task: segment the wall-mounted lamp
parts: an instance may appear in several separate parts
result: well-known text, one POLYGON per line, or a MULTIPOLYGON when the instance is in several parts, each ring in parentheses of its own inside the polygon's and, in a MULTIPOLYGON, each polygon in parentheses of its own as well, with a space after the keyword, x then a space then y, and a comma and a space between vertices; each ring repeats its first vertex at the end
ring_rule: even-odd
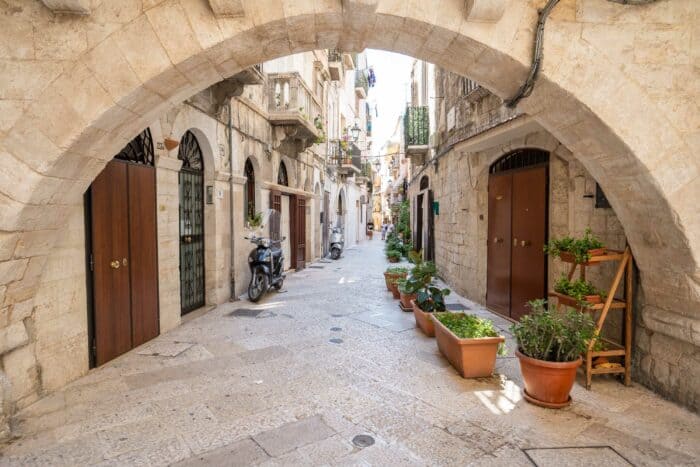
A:
POLYGON ((164 142, 165 148, 169 151, 173 150, 179 146, 179 141, 169 138, 165 137, 164 142))

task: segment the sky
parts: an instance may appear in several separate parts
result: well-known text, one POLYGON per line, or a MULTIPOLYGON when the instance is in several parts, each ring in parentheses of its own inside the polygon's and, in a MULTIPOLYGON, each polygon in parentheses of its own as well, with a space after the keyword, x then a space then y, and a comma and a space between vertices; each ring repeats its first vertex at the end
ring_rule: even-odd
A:
POLYGON ((372 155, 378 155, 381 149, 394 132, 397 120, 403 113, 409 96, 410 88, 410 73, 414 58, 390 52, 368 49, 367 54, 368 65, 373 67, 376 77, 376 86, 369 91, 368 101, 372 109, 372 137, 373 141, 372 148, 372 155))

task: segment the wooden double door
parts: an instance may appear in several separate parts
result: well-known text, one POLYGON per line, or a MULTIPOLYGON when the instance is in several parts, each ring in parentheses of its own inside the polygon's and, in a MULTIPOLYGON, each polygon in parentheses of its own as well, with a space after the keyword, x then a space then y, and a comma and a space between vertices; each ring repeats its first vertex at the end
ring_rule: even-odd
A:
POLYGON ((543 250, 547 235, 548 174, 546 164, 536 167, 526 168, 499 173, 492 173, 489 178, 488 199, 487 295, 486 300, 487 306, 502 315, 517 320, 529 311, 526 305, 529 300, 546 297, 546 259, 543 250))
POLYGON ((151 166, 112 160, 92 184, 90 190, 90 225, 89 240, 92 281, 93 365, 100 365, 159 335, 155 169, 151 166))
POLYGON ((427 189, 422 191, 414 197, 412 214, 413 218, 413 223, 412 227, 413 233, 413 246, 416 251, 422 251, 424 261, 435 261, 434 234, 434 212, 433 208, 434 200, 434 194, 433 190, 427 189))
MULTIPOLYGON (((301 196, 293 195, 283 195, 282 192, 274 190, 270 192, 270 203, 271 207, 279 212, 282 217, 288 214, 283 212, 282 204, 282 196, 289 196, 289 226, 290 238, 288 238, 290 249, 289 267, 298 270, 305 268, 306 246, 306 198, 301 196)), ((280 231, 281 227, 280 222, 270 226, 271 234, 271 238, 276 239, 280 239, 281 235, 280 231)))

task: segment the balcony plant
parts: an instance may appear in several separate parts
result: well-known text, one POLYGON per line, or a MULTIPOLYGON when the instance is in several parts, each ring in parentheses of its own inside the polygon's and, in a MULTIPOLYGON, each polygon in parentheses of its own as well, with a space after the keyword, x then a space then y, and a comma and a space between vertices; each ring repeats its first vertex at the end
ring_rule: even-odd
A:
POLYGON ((565 274, 554 284, 554 291, 564 296, 559 298, 559 302, 565 305, 575 307, 582 307, 591 305, 601 303, 605 294, 597 289, 593 284, 583 279, 579 279, 574 281, 570 281, 565 274))
POLYGON ((461 313, 433 313, 432 318, 435 328, 435 334, 439 350, 448 360, 463 378, 474 378, 491 376, 494 368, 497 355, 505 355, 505 338, 499 334, 492 321, 472 315, 461 313))
POLYGON ((524 383, 524 398, 534 404, 549 408, 561 408, 567 406, 571 399, 569 394, 574 382, 577 369, 582 363, 581 354, 586 351, 590 341, 595 335, 595 325, 588 313, 581 313, 570 308, 564 313, 559 312, 544 300, 535 300, 528 303, 532 311, 510 328, 517 341, 518 347, 516 354, 519 360, 524 383))
POLYGON ((554 256, 559 256, 563 261, 574 262, 580 264, 588 264, 592 257, 606 254, 606 249, 601 241, 593 235, 591 229, 587 228, 583 237, 579 239, 567 236, 560 239, 553 238, 544 248, 544 253, 554 256))
POLYGON ((255 214, 248 216, 246 223, 247 223, 247 227, 250 229, 255 229, 261 226, 262 224, 263 216, 262 212, 256 212, 255 214))
POLYGON ((431 284, 418 291, 416 299, 411 302, 417 326, 429 337, 435 337, 435 330, 433 322, 430 315, 435 312, 446 312, 445 297, 450 294, 450 290, 446 288, 442 289, 431 284))

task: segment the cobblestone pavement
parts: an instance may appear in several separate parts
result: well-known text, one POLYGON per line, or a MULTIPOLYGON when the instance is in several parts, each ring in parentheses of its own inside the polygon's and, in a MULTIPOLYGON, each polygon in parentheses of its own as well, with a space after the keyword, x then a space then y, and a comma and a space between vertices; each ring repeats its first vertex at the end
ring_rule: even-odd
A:
POLYGON ((258 306, 245 301, 223 305, 94 371, 60 391, 27 408, 16 417, 15 427, 21 437, 3 448, 0 463, 7 465, 320 465, 602 465, 697 465, 700 454, 700 418, 638 386, 627 388, 612 379, 595 379, 592 392, 575 385, 572 407, 558 411, 534 407, 520 398, 521 381, 507 322, 452 294, 449 299, 479 314, 492 317, 508 338, 509 354, 497 361, 497 377, 464 381, 438 353, 434 339, 424 337, 415 327, 412 314, 401 312, 385 288, 382 273, 386 265, 381 252, 383 243, 377 239, 347 251, 339 261, 315 263, 305 270, 289 276, 283 293, 272 293, 258 306), (370 435, 373 440, 354 439, 358 435, 370 435))

